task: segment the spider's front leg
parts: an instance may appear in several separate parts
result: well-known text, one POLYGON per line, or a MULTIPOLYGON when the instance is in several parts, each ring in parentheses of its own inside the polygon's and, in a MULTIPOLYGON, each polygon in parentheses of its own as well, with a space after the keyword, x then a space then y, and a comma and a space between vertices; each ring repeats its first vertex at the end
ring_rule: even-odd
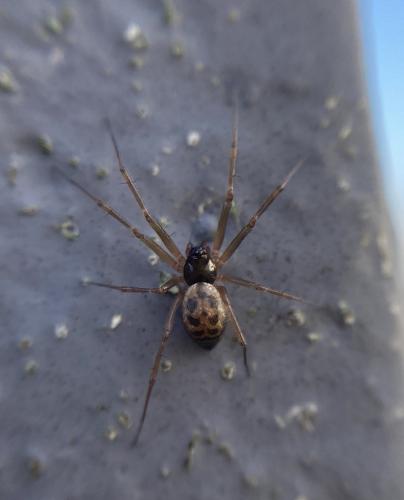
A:
POLYGON ((303 160, 300 160, 281 183, 267 196, 259 208, 249 221, 239 232, 233 239, 218 259, 218 266, 219 268, 225 264, 231 257, 245 238, 253 229, 259 219, 285 188, 292 177, 293 177, 303 164, 303 160))
POLYGON ((158 221, 154 219, 146 207, 134 180, 132 179, 123 163, 115 136, 110 122, 107 118, 106 123, 107 127, 114 149, 120 172, 143 214, 146 221, 159 237, 170 254, 174 256, 176 261, 177 271, 179 271, 185 262, 185 259, 172 238, 158 221))
POLYGON ((122 225, 128 229, 132 235, 139 240, 156 254, 164 262, 177 271, 181 271, 181 265, 179 259, 174 257, 151 238, 140 232, 136 227, 131 225, 121 214, 111 207, 100 198, 95 196, 79 183, 71 178, 58 168, 54 167, 66 180, 77 188, 89 198, 100 208, 106 213, 116 220, 122 225))
POLYGON ((253 289, 257 291, 265 292, 280 297, 308 304, 313 304, 309 301, 307 301, 302 298, 283 291, 281 291, 262 285, 258 283, 254 282, 241 278, 223 274, 218 276, 217 280, 222 282, 226 282, 234 284, 253 289))
POLYGON ((212 257, 215 263, 217 260, 219 255, 219 251, 222 245, 224 238, 229 215, 232 205, 234 194, 233 180, 235 175, 236 163, 238 151, 238 106, 236 106, 234 114, 232 136, 231 152, 230 153, 227 187, 225 199, 219 219, 212 246, 212 257))

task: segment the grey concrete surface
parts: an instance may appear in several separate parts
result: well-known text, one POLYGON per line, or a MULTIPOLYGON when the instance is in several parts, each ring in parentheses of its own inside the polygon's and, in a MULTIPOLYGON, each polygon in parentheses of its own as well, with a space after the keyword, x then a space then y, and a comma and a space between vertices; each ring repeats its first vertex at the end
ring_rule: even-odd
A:
POLYGON ((0 5, 0 138, 2 173, 0 179, 1 275, 0 393, 0 498, 6 500, 173 499, 257 498, 283 500, 396 500, 404 497, 402 473, 403 446, 402 347, 398 325, 399 305, 394 282, 394 250, 380 185, 361 70, 361 55, 354 2, 271 0, 233 1, 138 0, 94 1, 1 0, 0 5), (253 377, 244 376, 242 353, 229 328, 223 341, 211 352, 203 351, 186 336, 178 318, 164 357, 173 367, 160 373, 138 448, 128 447, 140 415, 151 366, 172 296, 130 296, 82 285, 85 277, 118 284, 157 286, 164 264, 151 265, 149 250, 56 173, 55 165, 112 205, 146 233, 151 234, 120 176, 102 119, 111 117, 124 160, 153 214, 164 219, 182 250, 191 236, 213 226, 225 190, 234 96, 240 100, 239 156, 235 186, 236 206, 229 226, 228 241, 299 158, 307 158, 303 168, 261 220, 229 264, 228 271, 301 296, 319 305, 302 305, 229 285, 230 296, 249 343, 253 377), (123 36, 132 23, 145 35, 132 44, 123 36), (226 381, 220 373, 229 361, 236 364, 234 378, 226 381), (201 141, 194 147, 187 146, 187 134, 197 130, 201 141), (80 236, 69 241, 68 223, 72 221, 80 236), (111 318, 122 314, 122 323, 111 331, 111 318))

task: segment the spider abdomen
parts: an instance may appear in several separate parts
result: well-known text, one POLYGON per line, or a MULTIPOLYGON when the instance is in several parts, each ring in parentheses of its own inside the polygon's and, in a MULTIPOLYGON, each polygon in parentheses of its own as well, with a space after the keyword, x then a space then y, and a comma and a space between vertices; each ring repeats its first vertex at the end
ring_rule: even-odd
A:
POLYGON ((223 301, 217 289, 214 285, 203 282, 198 282, 189 287, 185 294, 182 305, 182 317, 185 329, 194 341, 203 348, 211 350, 218 342, 224 331, 226 323, 226 315, 223 301))

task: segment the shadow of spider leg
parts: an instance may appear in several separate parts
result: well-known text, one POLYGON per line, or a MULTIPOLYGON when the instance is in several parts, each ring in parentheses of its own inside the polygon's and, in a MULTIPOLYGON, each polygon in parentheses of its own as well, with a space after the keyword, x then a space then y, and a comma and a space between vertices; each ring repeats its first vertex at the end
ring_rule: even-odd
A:
POLYGON ((247 342, 243 334, 233 309, 231 305, 229 296, 225 287, 223 286, 216 286, 221 296, 224 303, 229 316, 235 330, 235 332, 240 344, 243 348, 243 355, 245 368, 248 376, 250 376, 250 371, 248 363, 247 354, 247 342))
POLYGON ((165 230, 151 215, 145 206, 135 183, 133 179, 131 178, 122 161, 118 147, 117 141, 113 132, 110 120, 106 120, 107 129, 111 138, 115 152, 120 172, 139 206, 143 213, 145 219, 159 237, 167 249, 176 259, 178 265, 177 270, 179 271, 186 260, 171 237, 165 230))
POLYGON ((132 447, 137 445, 139 437, 143 427, 146 416, 150 398, 154 385, 156 381, 160 365, 162 355, 166 344, 172 332, 174 321, 176 311, 182 300, 184 294, 180 293, 175 299, 170 308, 165 324, 163 336, 157 353, 155 357, 150 376, 142 414, 137 431, 131 443, 132 447))

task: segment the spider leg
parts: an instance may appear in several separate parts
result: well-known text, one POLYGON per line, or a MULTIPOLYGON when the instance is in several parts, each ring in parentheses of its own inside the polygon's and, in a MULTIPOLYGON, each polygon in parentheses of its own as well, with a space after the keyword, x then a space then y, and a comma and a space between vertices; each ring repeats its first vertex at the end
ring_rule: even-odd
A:
POLYGON ((277 296, 288 299, 297 301, 308 304, 312 304, 311 303, 297 296, 271 288, 262 285, 251 281, 240 278, 227 275, 219 275, 216 279, 223 282, 227 282, 264 292, 270 293, 277 296))
POLYGON ((235 175, 236 164, 238 149, 238 105, 236 104, 233 121, 232 138, 231 148, 229 162, 229 167, 226 194, 213 242, 212 247, 212 252, 214 259, 217 257, 224 238, 229 214, 231 209, 232 203, 234 196, 233 180, 235 175))
POLYGON ((178 284, 183 281, 183 276, 175 276, 159 287, 151 288, 146 288, 126 286, 114 285, 90 281, 85 284, 108 288, 120 291, 124 293, 147 293, 166 294, 170 289, 178 284))
POLYGON ((248 363, 247 354, 247 342, 243 334, 233 309, 231 305, 229 296, 225 287, 223 286, 216 286, 224 302, 229 315, 234 327, 239 342, 243 348, 243 355, 244 363, 247 375, 250 376, 250 371, 248 363))
POLYGON ((218 267, 221 267, 233 254, 245 238, 252 230, 261 216, 278 196, 283 191, 290 180, 299 169, 303 163, 303 159, 297 163, 297 164, 286 177, 283 182, 276 187, 265 199, 259 208, 249 221, 234 238, 223 252, 218 261, 218 267))
POLYGON ((137 238, 155 253, 159 256, 160 259, 174 269, 180 272, 181 267, 176 259, 166 251, 157 243, 152 239, 146 236, 133 226, 122 216, 115 210, 108 205, 102 200, 93 195, 79 183, 72 179, 59 169, 56 170, 69 182, 80 190, 91 199, 105 212, 119 222, 124 226, 129 229, 133 236, 137 238))
POLYGON ((144 403, 143 411, 141 417, 137 431, 134 438, 131 443, 131 447, 137 444, 146 416, 150 397, 157 377, 164 348, 172 331, 176 311, 182 299, 182 294, 179 294, 175 299, 171 306, 165 324, 163 336, 161 340, 160 346, 154 359, 154 362, 152 368, 147 391, 144 403))
POLYGON ((131 178, 122 161, 118 147, 117 141, 113 132, 111 122, 107 118, 106 122, 107 128, 112 141, 118 163, 120 172, 140 208, 147 223, 149 224, 159 237, 167 249, 174 255, 178 262, 184 262, 184 258, 177 246, 169 234, 165 230, 150 214, 145 206, 135 183, 133 179, 131 178))

